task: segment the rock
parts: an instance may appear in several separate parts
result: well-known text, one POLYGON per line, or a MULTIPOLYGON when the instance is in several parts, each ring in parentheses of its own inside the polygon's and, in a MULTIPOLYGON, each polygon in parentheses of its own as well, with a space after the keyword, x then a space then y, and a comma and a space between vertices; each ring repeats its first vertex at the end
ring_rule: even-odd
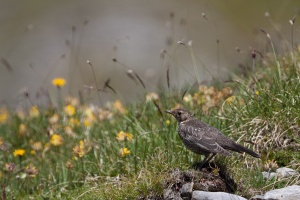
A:
POLYGON ((281 200, 299 200, 300 198, 300 186, 296 185, 292 185, 294 186, 289 186, 284 188, 272 190, 267 192, 264 196, 264 200, 272 199, 281 200))
POLYGON ((223 192, 212 192, 198 191, 194 191, 192 194, 192 200, 234 200, 248 200, 244 198, 237 195, 232 194, 223 192))
POLYGON ((277 177, 277 173, 273 172, 262 172, 263 178, 268 179, 266 180, 270 180, 274 178, 275 177, 277 177))
POLYGON ((296 171, 290 168, 284 167, 280 168, 279 168, 275 171, 277 172, 262 172, 263 177, 268 180, 270 180, 274 178, 275 176, 275 178, 279 177, 282 178, 286 178, 292 176, 294 176, 300 174, 296 171))
POLYGON ((193 187, 194 183, 192 181, 191 183, 187 183, 183 185, 181 189, 180 188, 181 198, 184 200, 190 200, 192 195, 193 187))
POLYGON ((279 178, 280 177, 284 178, 296 175, 300 174, 298 172, 290 168, 284 167, 280 168, 279 167, 276 171, 276 172, 279 178))

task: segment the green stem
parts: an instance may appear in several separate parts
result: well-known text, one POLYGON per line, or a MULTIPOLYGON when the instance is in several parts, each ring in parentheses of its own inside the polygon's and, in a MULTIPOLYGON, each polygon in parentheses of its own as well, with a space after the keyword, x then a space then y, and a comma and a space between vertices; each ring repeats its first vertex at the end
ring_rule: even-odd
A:
POLYGON ((269 38, 272 49, 276 63, 277 67, 277 75, 280 81, 281 77, 281 69, 280 71, 281 67, 279 61, 278 61, 274 46, 272 42, 271 38, 268 34, 267 37, 269 38))
POLYGON ((59 87, 57 87, 58 99, 59 109, 62 110, 62 101, 61 92, 61 88, 59 87))
POLYGON ((84 157, 80 158, 81 162, 82 172, 82 180, 84 180, 84 163, 83 158, 84 157))

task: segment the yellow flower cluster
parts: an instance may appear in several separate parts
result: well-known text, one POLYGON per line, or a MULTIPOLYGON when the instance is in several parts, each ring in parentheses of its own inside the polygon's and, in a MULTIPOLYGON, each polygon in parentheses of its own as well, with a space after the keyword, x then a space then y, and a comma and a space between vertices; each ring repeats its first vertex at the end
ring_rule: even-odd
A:
POLYGON ((73 153, 75 157, 80 158, 87 154, 90 150, 91 149, 90 145, 87 141, 81 140, 80 140, 78 145, 76 145, 73 149, 73 153))
POLYGON ((129 154, 130 154, 130 150, 129 150, 126 148, 121 148, 120 151, 120 156, 123 157, 129 154))
POLYGON ((56 78, 52 80, 52 84, 57 87, 59 88, 63 87, 66 83, 65 79, 61 78, 56 78))
POLYGON ((55 134, 53 134, 50 140, 50 144, 52 144, 54 146, 59 146, 63 144, 64 142, 64 141, 61 135, 55 134))
POLYGON ((226 103, 229 105, 231 105, 235 100, 236 99, 235 96, 230 96, 232 97, 227 98, 226 103))
POLYGON ((85 115, 83 122, 83 123, 85 127, 89 127, 93 124, 96 119, 93 112, 92 108, 86 108, 84 112, 84 117, 85 115))
POLYGON ((189 94, 185 95, 183 99, 186 103, 188 103, 192 106, 196 105, 199 106, 199 105, 202 106, 202 110, 203 112, 207 112, 209 108, 219 106, 223 103, 225 99, 226 99, 232 95, 232 90, 230 87, 226 87, 221 90, 218 90, 218 89, 214 87, 200 86, 199 89, 199 91, 193 94, 193 96, 189 94))
POLYGON ((23 149, 16 149, 13 153, 14 157, 20 157, 24 156, 24 155, 26 151, 23 149))
POLYGON ((119 141, 126 141, 124 140, 132 141, 133 139, 133 135, 130 133, 128 133, 121 131, 117 134, 116 139, 119 141))
POLYGON ((66 106, 65 105, 65 110, 64 108, 66 115, 70 117, 74 115, 76 111, 75 107, 70 104, 66 106))

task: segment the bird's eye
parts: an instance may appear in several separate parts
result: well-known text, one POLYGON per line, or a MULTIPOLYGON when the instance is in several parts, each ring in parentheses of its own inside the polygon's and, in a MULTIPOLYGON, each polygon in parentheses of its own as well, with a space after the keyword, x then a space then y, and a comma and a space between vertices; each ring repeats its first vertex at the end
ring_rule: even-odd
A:
POLYGON ((183 113, 180 111, 178 111, 178 115, 181 115, 183 113))

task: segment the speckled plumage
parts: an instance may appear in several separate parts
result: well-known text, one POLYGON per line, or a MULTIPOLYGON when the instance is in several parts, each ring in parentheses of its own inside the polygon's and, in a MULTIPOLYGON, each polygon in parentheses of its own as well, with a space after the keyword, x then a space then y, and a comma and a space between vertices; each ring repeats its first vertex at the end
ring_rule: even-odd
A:
POLYGON ((234 151, 241 153, 245 152, 246 153, 254 157, 260 158, 261 156, 251 150, 236 143, 232 140, 224 135, 222 132, 215 128, 196 119, 189 111, 185 109, 179 108, 180 109, 175 109, 171 111, 165 111, 172 115, 177 119, 178 123, 178 132, 181 139, 185 146, 194 153, 201 154, 205 155, 207 159, 209 154, 221 154, 225 156, 232 156, 229 150, 234 151))

